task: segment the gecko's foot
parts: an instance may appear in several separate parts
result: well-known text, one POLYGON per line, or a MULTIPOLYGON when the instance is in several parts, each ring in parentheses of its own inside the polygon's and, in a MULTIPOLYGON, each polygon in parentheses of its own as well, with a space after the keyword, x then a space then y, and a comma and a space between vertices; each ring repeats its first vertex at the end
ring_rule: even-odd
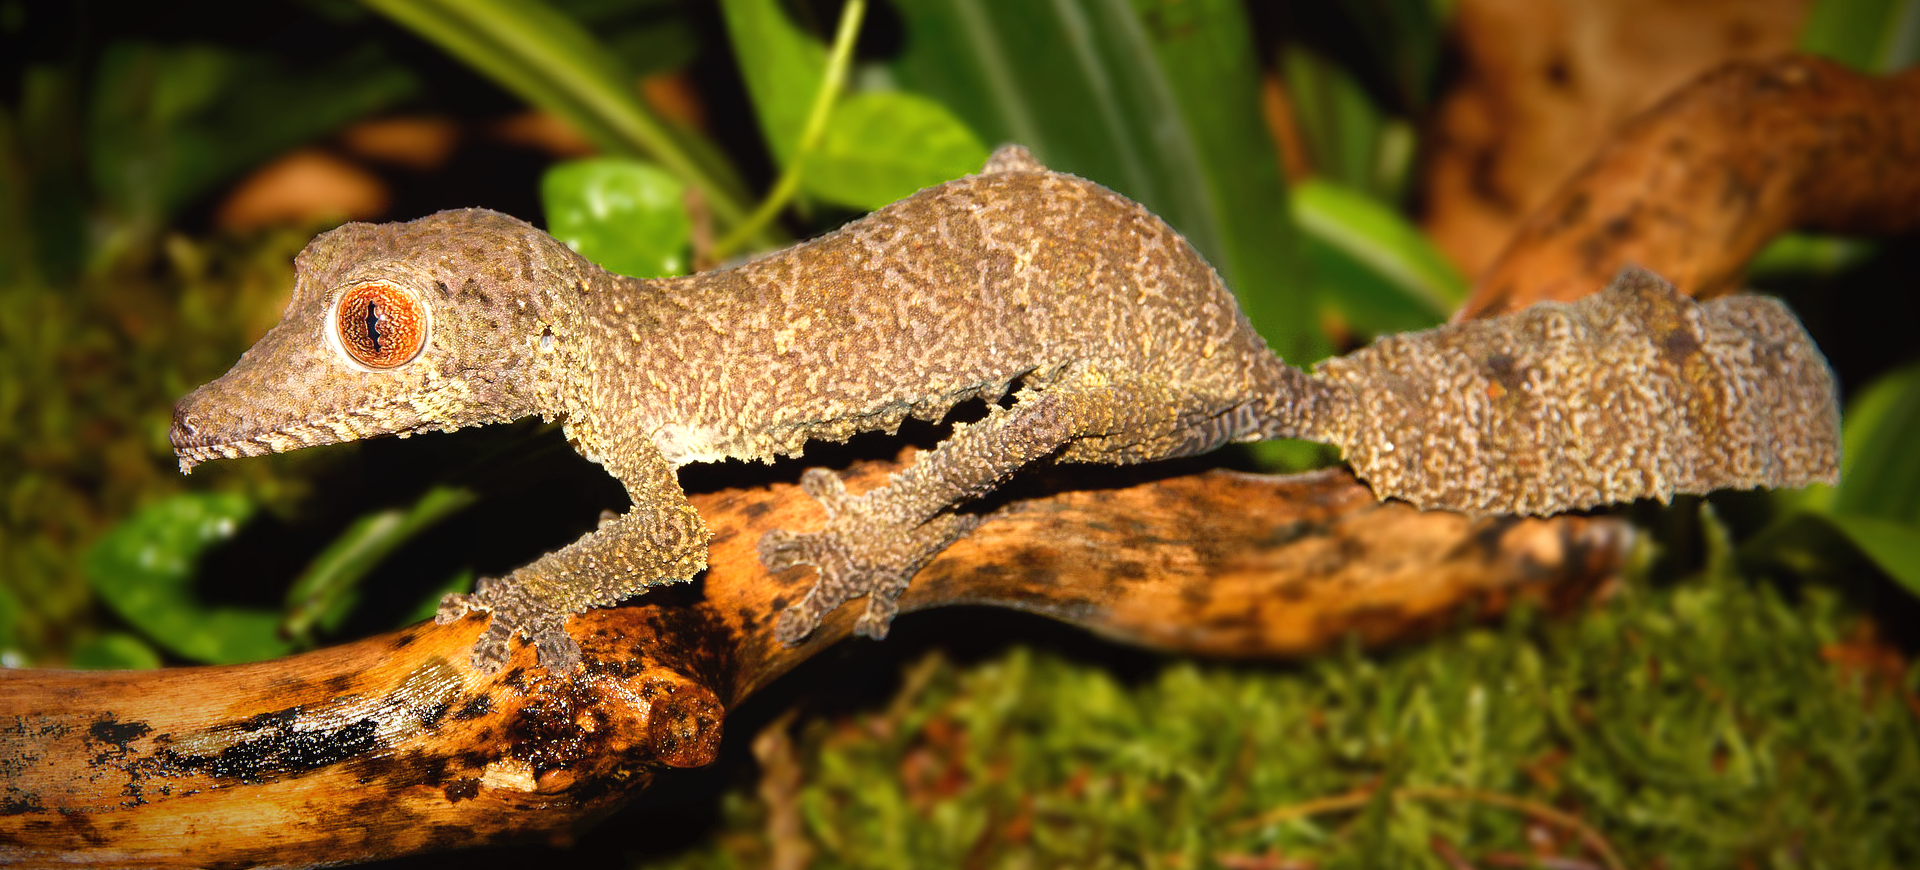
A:
POLYGON ((472 611, 489 612, 490 623, 471 649, 470 662, 475 670, 483 674, 497 673, 511 657, 511 642, 516 634, 527 637, 535 646, 538 664, 557 673, 568 673, 580 667, 581 653, 577 644, 564 629, 565 616, 549 614, 508 582, 483 577, 472 594, 455 593, 444 596, 433 620, 438 624, 453 623, 472 611))
POLYGON ((772 573, 800 566, 815 566, 819 578, 800 601, 781 612, 775 627, 775 638, 790 647, 805 639, 831 611, 852 597, 867 596, 867 608, 855 623, 854 634, 879 640, 886 636, 891 619, 898 611, 897 600, 915 573, 943 549, 978 525, 978 516, 944 514, 914 526, 903 526, 875 517, 870 502, 875 493, 857 498, 848 495, 838 477, 825 469, 809 469, 802 478, 802 488, 820 502, 830 518, 820 532, 798 533, 782 530, 769 531, 759 542, 758 552, 763 565, 772 573))

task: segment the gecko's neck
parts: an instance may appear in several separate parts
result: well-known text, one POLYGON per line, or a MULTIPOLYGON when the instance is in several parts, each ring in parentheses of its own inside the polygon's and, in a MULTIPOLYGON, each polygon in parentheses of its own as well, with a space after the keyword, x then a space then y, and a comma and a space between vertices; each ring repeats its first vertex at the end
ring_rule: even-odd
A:
POLYGON ((530 342, 534 355, 524 370, 526 393, 532 400, 531 414, 567 421, 570 427, 583 426, 603 409, 593 392, 595 383, 646 366, 639 337, 646 337, 652 325, 645 322, 650 297, 657 296, 660 279, 641 279, 611 273, 581 261, 582 272, 548 284, 537 306, 545 314, 530 342))

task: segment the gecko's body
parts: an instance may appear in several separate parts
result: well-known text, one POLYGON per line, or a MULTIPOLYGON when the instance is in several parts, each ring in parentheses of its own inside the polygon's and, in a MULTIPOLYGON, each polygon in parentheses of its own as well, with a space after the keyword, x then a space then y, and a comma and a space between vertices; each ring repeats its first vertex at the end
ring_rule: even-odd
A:
POLYGON ((1456 364, 1438 365, 1404 342, 1334 362, 1313 378, 1280 362, 1253 330, 1214 271, 1180 236, 1138 205, 1085 180, 1047 171, 1017 149, 1002 150, 982 173, 923 191, 827 236, 734 269, 650 282, 609 275, 529 225, 488 211, 447 212, 407 224, 349 225, 320 237, 300 256, 295 296, 285 319, 224 377, 181 401, 172 438, 183 465, 375 435, 439 430, 533 415, 563 419, 574 446, 623 481, 635 507, 560 551, 443 605, 443 621, 480 608, 494 617, 474 653, 477 666, 498 667, 515 632, 528 634, 548 666, 573 667, 579 652, 563 630, 566 617, 702 571, 708 532, 681 492, 674 471, 685 463, 795 455, 809 442, 895 428, 908 416, 936 420, 965 399, 1016 397, 955 434, 880 489, 852 498, 823 470, 803 479, 831 516, 821 532, 771 534, 761 547, 769 568, 814 564, 822 576, 808 596, 781 616, 780 637, 796 641, 847 597, 869 596, 856 630, 881 637, 910 576, 974 522, 952 511, 1036 460, 1135 462, 1194 453, 1231 441, 1296 435, 1340 442, 1381 493, 1463 510, 1541 512, 1702 487, 1788 485, 1830 477, 1837 465, 1830 375, 1790 313, 1764 300, 1726 313, 1679 298, 1651 276, 1590 306, 1562 306, 1408 338, 1456 364), (1673 410, 1668 392, 1691 389, 1709 398, 1679 405, 1679 432, 1634 439, 1596 475, 1511 466, 1519 454, 1619 439, 1621 409, 1590 404, 1577 422, 1547 380, 1573 376, 1575 395, 1620 372, 1585 362, 1612 341, 1666 380, 1621 405, 1636 424, 1673 410), (1434 484, 1427 466, 1463 462, 1476 491, 1434 484), (1731 427, 1740 430, 1722 456, 1697 446, 1731 427), (1455 401, 1434 392, 1438 378, 1446 390, 1488 393, 1455 401))
POLYGON ((843 440, 859 431, 894 430, 907 416, 936 421, 967 398, 1000 399, 1016 381, 1037 389, 1059 378, 1149 379, 1205 396, 1210 416, 1276 391, 1274 378, 1301 376, 1275 360, 1211 268, 1158 219, 1113 192, 1066 175, 1042 172, 991 172, 941 186, 804 245, 805 256, 775 255, 731 269, 671 280, 617 283, 585 301, 597 390, 566 412, 623 433, 646 433, 670 464, 798 455, 809 440, 843 440), (1074 226, 1103 227, 1095 238, 1065 231, 1074 226))

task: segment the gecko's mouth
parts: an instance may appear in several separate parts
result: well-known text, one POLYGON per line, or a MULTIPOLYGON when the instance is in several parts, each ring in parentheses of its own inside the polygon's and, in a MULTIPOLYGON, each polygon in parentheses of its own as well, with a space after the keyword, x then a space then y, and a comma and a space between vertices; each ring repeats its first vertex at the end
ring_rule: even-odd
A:
POLYGON ((199 464, 212 460, 266 455, 387 435, 402 437, 428 432, 449 431, 474 423, 513 419, 507 415, 479 416, 458 423, 434 411, 469 404, 462 383, 427 392, 420 396, 371 400, 345 408, 311 411, 306 415, 261 403, 236 400, 232 391, 221 389, 222 381, 214 381, 182 399, 175 407, 169 438, 183 475, 199 464))
POLYGON ((229 421, 207 420, 187 408, 187 402, 176 408, 169 437, 182 474, 189 473, 195 465, 217 459, 257 456, 337 443, 396 432, 391 420, 382 421, 367 413, 342 414, 253 432, 236 433, 229 421))
POLYGON ((182 474, 189 473, 196 464, 217 459, 256 456, 339 442, 356 436, 351 427, 336 423, 332 426, 311 424, 264 431, 238 437, 225 433, 218 437, 202 432, 203 425, 193 414, 177 409, 174 424, 170 432, 170 440, 182 474))
POLYGON ((272 447, 262 442, 254 441, 227 442, 202 445, 181 445, 176 441, 173 448, 183 474, 189 473, 195 465, 215 459, 265 455, 274 451, 272 447))

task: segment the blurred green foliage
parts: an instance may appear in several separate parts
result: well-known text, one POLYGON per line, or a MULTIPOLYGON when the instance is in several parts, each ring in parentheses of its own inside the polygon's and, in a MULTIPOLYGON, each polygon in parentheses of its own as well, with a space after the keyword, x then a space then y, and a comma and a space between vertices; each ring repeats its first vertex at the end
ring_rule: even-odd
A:
POLYGON ((123 619, 172 653, 193 661, 223 664, 263 660, 287 654, 293 647, 278 631, 278 615, 271 609, 248 607, 209 607, 193 601, 192 585, 200 558, 206 550, 231 539, 256 510, 248 498, 234 493, 187 493, 159 502, 140 511, 96 542, 88 553, 85 569, 97 592, 123 619))
MULTIPOLYGON (((636 73, 650 69, 629 64, 683 57, 685 17, 674 4, 653 0, 629 5, 645 14, 638 27, 624 30, 627 39, 603 41, 581 18, 537 0, 366 0, 367 6, 418 33, 506 89, 565 120, 608 155, 649 158, 701 192, 717 223, 725 229, 743 220, 749 208, 740 177, 712 143, 695 130, 663 120, 640 99, 633 86, 636 73), (643 49, 619 56, 611 45, 643 49), (668 41, 683 36, 678 46, 668 41)), ((568 4, 589 19, 612 17, 613 3, 580 2, 568 4)))
MULTIPOLYGON (((86 619, 91 604, 80 554, 109 525, 182 486, 167 457, 168 400, 225 367, 276 318, 289 281, 289 258, 311 231, 296 227, 239 240, 194 241, 171 228, 184 209, 273 155, 413 93, 416 83, 405 69, 371 62, 370 47, 343 40, 320 56, 299 57, 241 40, 218 45, 190 38, 163 41, 85 25, 87 9, 11 2, 0 8, 0 27, 7 28, 6 102, 0 104, 0 374, 0 481, 6 486, 0 552, 0 657, 38 661, 74 648, 96 663, 153 661, 152 653, 132 652, 131 639, 86 619), (76 37, 71 43, 51 38, 62 29, 76 37)), ((301 488, 254 469, 229 480, 279 499, 301 488)))
MULTIPOLYGON (((181 491, 184 483, 173 467, 166 435, 171 419, 169 399, 222 370, 276 317, 290 277, 289 259, 306 233, 283 230, 243 244, 199 243, 174 234, 151 242, 154 260, 143 268, 130 258, 57 284, 17 276, 0 284, 0 447, 0 485, 5 487, 0 513, 0 654, 18 661, 58 660, 62 650, 83 648, 109 629, 90 618, 91 596, 82 569, 84 548, 139 507, 181 491)), ((295 498, 303 488, 298 481, 276 479, 263 468, 237 471, 227 481, 274 500, 295 498)))
POLYGON ((1905 68, 1920 59, 1920 3, 1915 0, 1815 0, 1801 34, 1799 50, 1828 57, 1859 70, 1874 72, 1890 72, 1905 68))

